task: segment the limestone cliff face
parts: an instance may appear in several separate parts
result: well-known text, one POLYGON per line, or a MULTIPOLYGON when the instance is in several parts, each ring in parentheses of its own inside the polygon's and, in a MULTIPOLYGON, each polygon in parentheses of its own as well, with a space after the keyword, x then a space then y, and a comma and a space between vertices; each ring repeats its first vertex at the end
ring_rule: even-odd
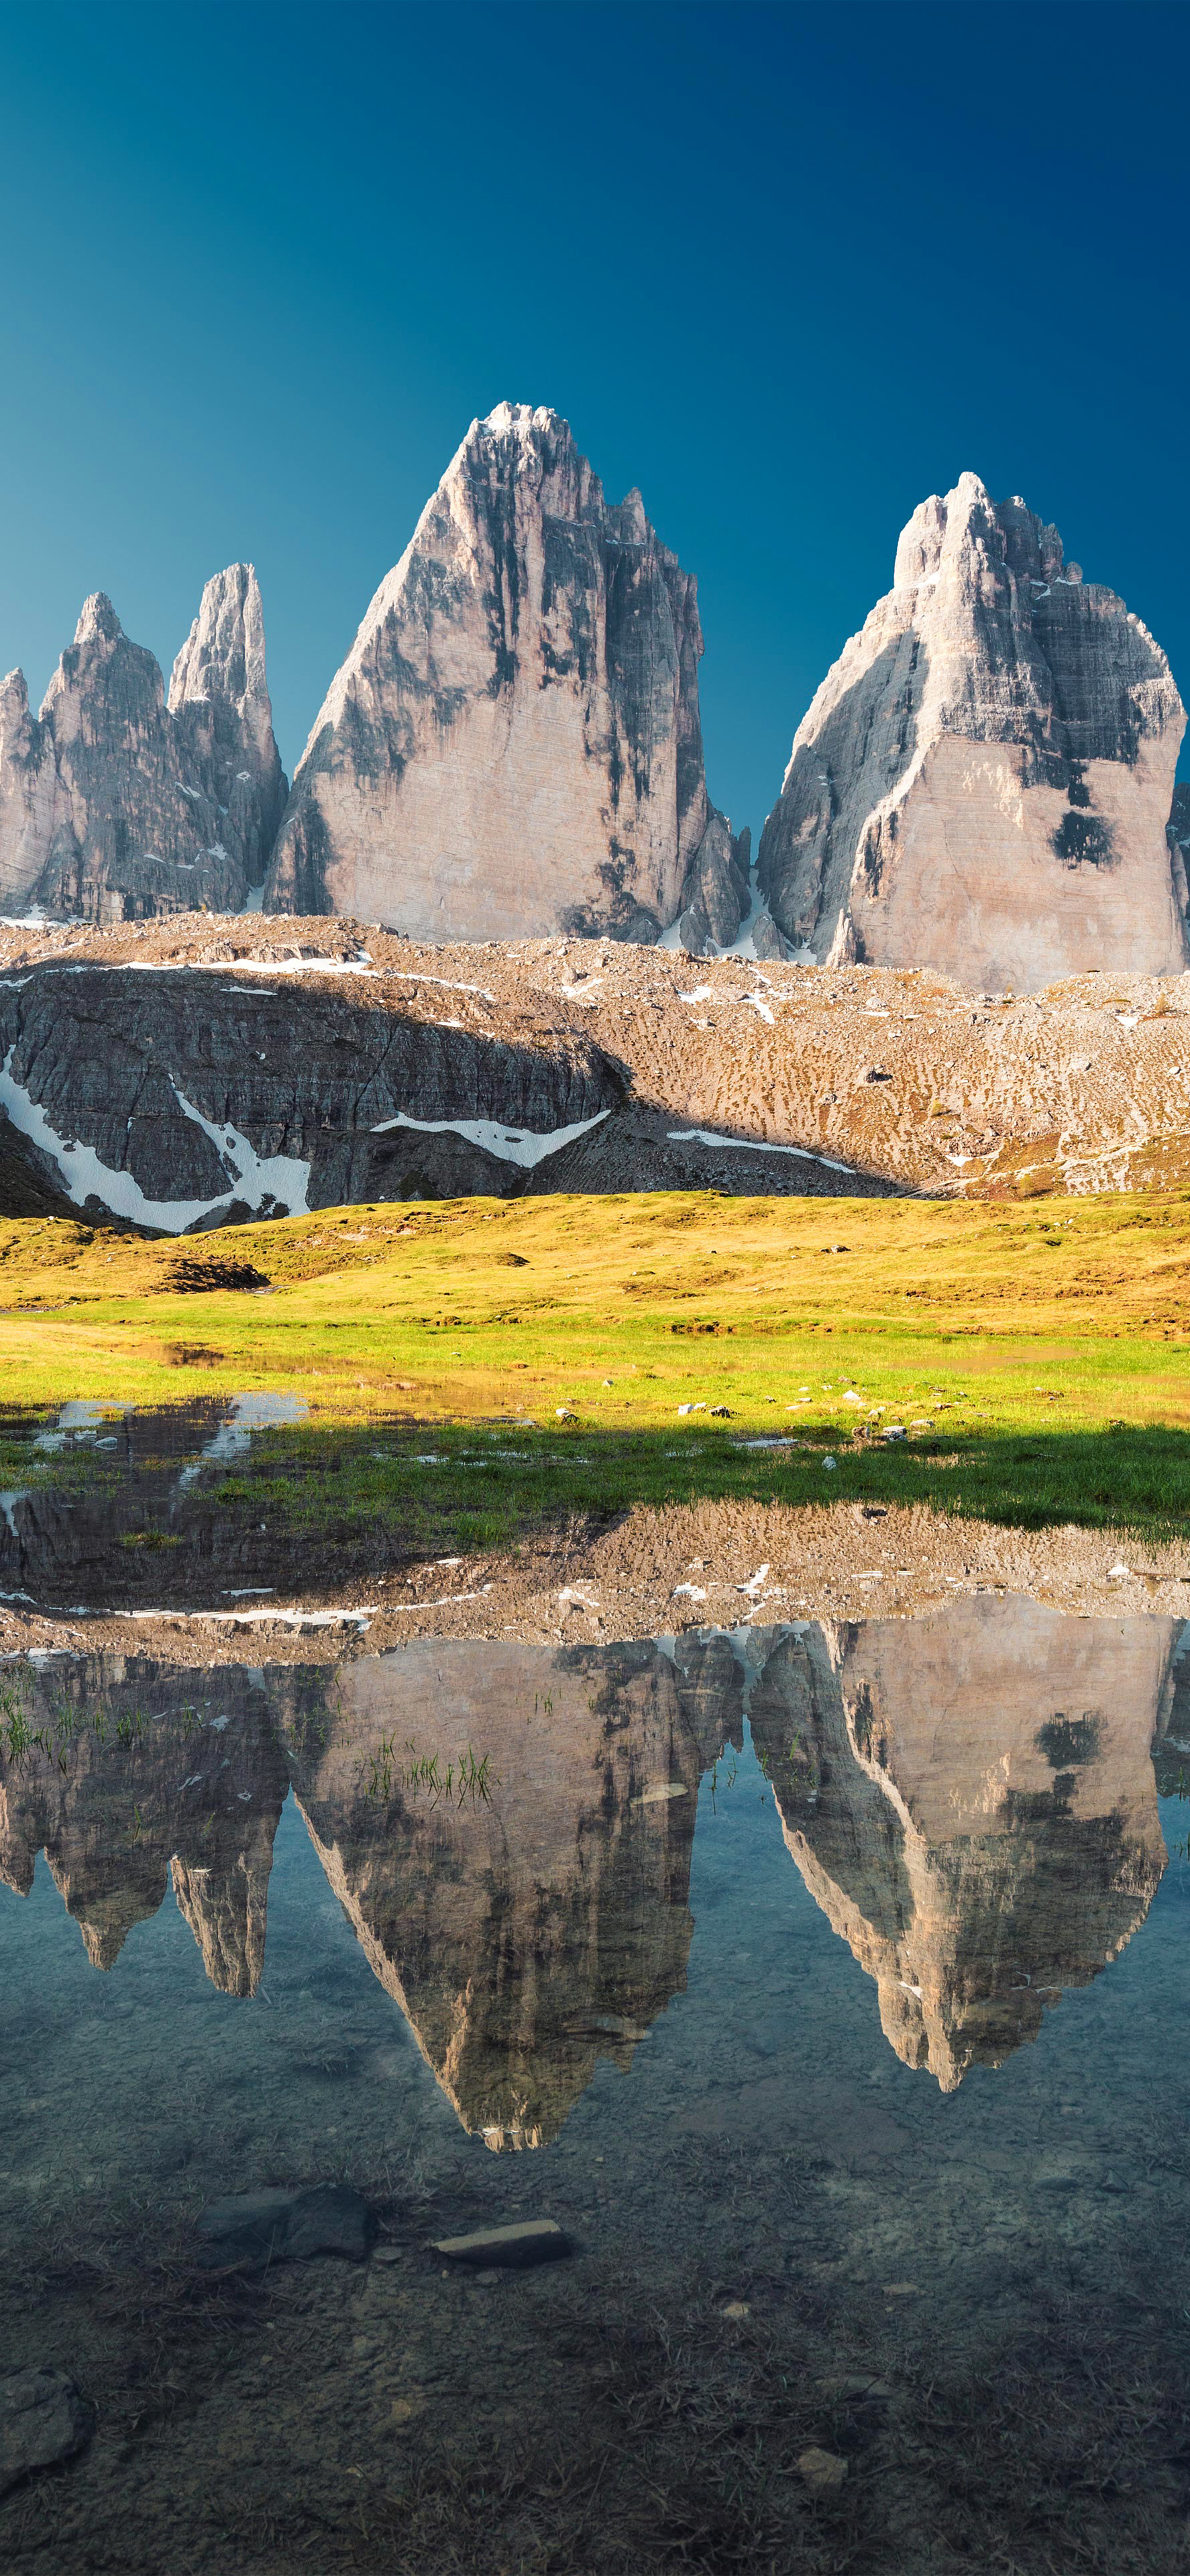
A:
POLYGON ((489 1035, 490 1013, 465 1026, 457 1016, 413 1016, 409 977, 398 977, 382 1002, 374 982, 323 974, 295 992, 296 979, 185 970, 144 973, 75 965, 8 978, 0 992, 0 1134, 16 1139, 34 1183, 59 1195, 58 1203, 169 1232, 199 1231, 250 1215, 291 1214, 355 1199, 509 1190, 533 1168, 528 1161, 598 1127, 622 1102, 626 1087, 621 1071, 586 1036, 505 1017, 501 1033, 489 1035))
POLYGON ((730 1647, 719 1639, 706 1648, 682 1641, 677 1664, 650 1644, 549 1651, 514 1645, 431 1644, 341 1669, 330 1719, 294 1731, 293 1785, 324 1868, 380 1981, 399 2003, 430 2066, 464 2126, 494 2149, 541 2146, 556 2136, 603 2055, 626 2069, 649 2024, 683 1986, 693 1924, 687 1900, 699 1775, 738 1718, 742 1685, 730 1647), (459 1790, 468 1757, 490 1764, 484 1796, 459 1790), (451 1793, 416 1771, 428 1759, 451 1793))
POLYGON ((0 689, 0 906, 11 912, 35 906, 99 923, 198 909, 237 910, 263 874, 285 794, 264 673, 263 625, 258 585, 251 567, 237 564, 208 584, 189 642, 177 659, 169 707, 155 656, 126 637, 110 601, 100 592, 85 603, 71 647, 63 654, 37 719, 31 717, 23 675, 12 673, 0 689))
POLYGON ((1088 1983, 1122 1949, 1146 1914, 1165 1865, 1151 1753, 1166 1705, 1176 1622, 1159 1619, 1071 1619, 1027 1601, 972 1598, 933 1618, 812 1631, 777 1648, 749 1702, 754 1738, 769 1760, 787 1845, 810 1891, 878 1987, 881 2023, 896 2053, 952 2091, 972 2064, 996 2065, 1036 2033, 1064 1988, 1088 1983))
POLYGON ((694 584, 648 524, 639 492, 611 505, 563 419, 551 410, 504 404, 469 430, 399 562, 381 585, 316 720, 297 774, 265 894, 265 909, 349 913, 423 938, 512 938, 570 929, 650 941, 713 885, 716 917, 733 937, 741 917, 726 828, 707 803, 696 678, 702 647, 694 584))
POLYGON ((32 715, 24 674, 16 669, 0 681, 0 912, 22 912, 38 882, 52 843, 57 782, 52 737, 47 727, 32 715))
POLYGON ((220 1990, 236 1996, 254 1993, 263 1967, 268 1883, 273 1841, 287 1785, 268 1702, 258 1677, 232 1668, 219 1673, 214 1688, 202 1677, 141 1660, 106 1657, 55 1668, 52 1678, 33 1675, 30 1726, 44 1738, 31 1752, 0 1763, 0 1879, 27 1894, 40 1848, 95 1967, 111 1970, 133 1925, 155 1914, 165 1897, 171 1866, 177 1902, 198 1943, 207 1975, 220 1990))
POLYGON ((1016 498, 994 505, 976 476, 964 473, 953 491, 920 504, 899 541, 893 587, 845 647, 798 728, 781 795, 761 837, 759 879, 779 928, 828 958, 936 968, 968 986, 1032 991, 1048 980, 1101 966, 1112 972, 1174 973, 1187 962, 1183 888, 1177 887, 1165 831, 1185 714, 1163 652, 1115 594, 1064 563, 1061 539, 1016 498))
POLYGON ((193 772, 206 778, 237 839, 249 885, 263 881, 285 804, 287 787, 274 734, 266 673, 263 610, 255 569, 240 562, 206 583, 198 616, 173 666, 168 707, 193 772))

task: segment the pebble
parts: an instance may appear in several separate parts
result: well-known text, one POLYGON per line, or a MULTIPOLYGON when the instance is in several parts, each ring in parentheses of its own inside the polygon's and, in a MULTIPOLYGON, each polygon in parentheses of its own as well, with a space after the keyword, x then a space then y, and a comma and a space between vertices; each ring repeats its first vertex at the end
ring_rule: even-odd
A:
POLYGON ((844 2484, 847 2474, 847 2461, 841 2456, 813 2446, 799 2454, 795 2466, 812 2496, 824 2496, 838 2492, 844 2484))
POLYGON ((0 2376, 0 2495, 34 2471, 62 2462, 85 2446, 94 2431, 94 2413, 68 2375, 52 2366, 19 2369, 0 2376))

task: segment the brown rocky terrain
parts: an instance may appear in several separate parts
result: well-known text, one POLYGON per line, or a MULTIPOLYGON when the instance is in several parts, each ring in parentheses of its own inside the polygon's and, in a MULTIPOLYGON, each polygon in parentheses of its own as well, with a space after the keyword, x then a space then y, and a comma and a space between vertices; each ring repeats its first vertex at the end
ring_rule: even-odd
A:
POLYGON ((269 1664, 337 1664, 427 1638, 486 1639, 546 1645, 693 1633, 768 1620, 920 1617, 959 1597, 1025 1595, 1072 1618, 1155 1615, 1190 1622, 1190 1552, 1182 1542, 1138 1542, 1133 1532, 1070 1526, 1028 1531, 913 1506, 705 1501, 634 1509, 597 1533, 582 1525, 546 1533, 509 1554, 477 1555, 374 1574, 329 1593, 316 1568, 271 1599, 190 1610, 169 1604, 46 1610, 10 1597, 0 1603, 0 1655, 128 1653, 133 1635, 138 1649, 191 1670, 240 1662, 248 1645, 269 1664))
POLYGON ((968 983, 1035 991, 1060 977, 1088 972, 1170 974, 1186 964, 1186 874, 1179 841, 1166 835, 1185 714, 1165 656, 1123 601, 1064 561, 1062 540, 1016 497, 995 505, 976 476, 964 473, 953 491, 921 503, 899 540, 892 588, 845 647, 798 728, 781 795, 761 837, 758 878, 779 929, 826 960, 929 967, 968 983))
POLYGON ((569 929, 651 941, 682 914, 682 941, 691 948, 733 941, 748 905, 747 864, 705 791, 697 673, 702 646, 694 582, 648 524, 639 491, 613 506, 557 413, 506 403, 471 426, 399 561, 380 586, 316 719, 296 776, 265 889, 268 909, 304 913, 362 912, 417 938, 512 938, 569 929))
POLYGON ((463 1194, 704 1187, 749 1193, 1000 1195, 1177 1187, 1190 1179, 1190 978, 1083 974, 1026 997, 968 993, 933 972, 687 958, 664 949, 574 940, 420 946, 357 922, 195 918, 95 928, 0 925, 0 1186, 7 1213, 79 1209, 169 1231, 354 1200, 463 1194))

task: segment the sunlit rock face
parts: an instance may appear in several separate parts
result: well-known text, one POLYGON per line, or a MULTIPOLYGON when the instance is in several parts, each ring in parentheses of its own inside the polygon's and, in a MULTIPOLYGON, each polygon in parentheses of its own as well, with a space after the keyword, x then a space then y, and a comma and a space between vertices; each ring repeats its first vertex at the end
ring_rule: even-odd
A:
POLYGON ((292 1782, 323 1866, 378 1978, 400 2005, 433 2072, 464 2126, 494 2149, 542 2146, 556 2136, 603 2055, 626 2071, 652 2020, 684 1986, 692 1925, 687 1898, 699 1776, 738 1718, 742 1682, 729 1646, 680 1646, 677 1663, 650 1644, 548 1651, 513 1645, 430 1644, 343 1668, 329 1718, 294 1727, 292 1782))
POLYGON ((828 674, 797 732, 781 795, 760 840, 759 880, 780 930, 810 943, 819 958, 938 969, 967 986, 1026 991, 1082 970, 1178 973, 1186 962, 1185 872, 1166 830, 1185 714, 1164 653, 1116 595, 1064 562, 1062 540, 1017 498, 994 505, 977 476, 964 474, 952 492, 921 503, 899 540, 893 584, 828 674))
POLYGON ((263 880, 286 801, 287 785, 274 735, 266 672, 263 609, 255 569, 239 562, 207 581, 191 633, 173 665, 168 707, 177 736, 194 771, 205 780, 238 843, 248 884, 257 886, 263 880))
POLYGON ((1123 1947, 1146 1914, 1165 1864, 1150 1753, 1170 1695, 1173 1621, 1072 1619, 1029 1602, 974 1597, 933 1618, 811 1630, 775 1649, 749 1702, 754 1738, 770 1766, 787 1845, 812 1895, 878 1986, 882 2028, 899 2056, 952 2091, 972 2064, 997 2065, 1036 2032, 1065 1987, 1087 1984, 1123 1947))
POLYGON ((255 1993, 263 1964, 271 1851, 287 1783, 266 1693, 257 1678, 235 1668, 208 1675, 109 1657, 62 1666, 31 1679, 27 1717, 34 1744, 0 1763, 0 1877, 19 1893, 29 1893, 40 1849, 96 1968, 112 1968, 133 1925, 156 1914, 167 1892, 171 1866, 177 1902, 198 1943, 207 1975, 220 1992, 243 1996, 255 1993))
POLYGON ((252 568, 240 563, 208 582, 190 638, 177 659, 167 707, 161 670, 153 654, 126 636, 110 600, 101 592, 88 599, 36 719, 31 716, 23 674, 14 671, 0 686, 0 909, 12 913, 32 907, 100 923, 199 909, 237 911, 263 875, 284 801, 285 783, 272 730, 259 588, 252 568))
POLYGON ((421 938, 504 939, 568 929, 648 941, 697 904, 704 935, 735 937, 742 897, 726 825, 706 800, 696 671, 702 648, 694 582, 650 527, 638 492, 611 505, 563 419, 550 410, 506 403, 472 425, 399 562, 380 586, 318 715, 297 774, 265 894, 265 909, 351 914, 421 938))

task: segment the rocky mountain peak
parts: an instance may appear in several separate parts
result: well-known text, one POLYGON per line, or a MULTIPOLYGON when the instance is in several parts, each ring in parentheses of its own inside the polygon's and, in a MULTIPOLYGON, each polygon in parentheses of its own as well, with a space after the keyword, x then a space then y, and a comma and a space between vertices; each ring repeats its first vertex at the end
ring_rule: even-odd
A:
POLYGON ((399 561, 379 587, 318 715, 295 780, 264 897, 269 909, 348 912, 419 937, 508 938, 566 930, 652 941, 678 916, 695 862, 712 878, 733 937, 740 918, 723 817, 704 850, 713 813, 706 796, 696 678, 702 647, 694 583, 650 528, 639 493, 612 507, 565 420, 548 408, 504 403, 470 427, 399 561))
POLYGON ((218 805, 226 812, 241 847, 248 883, 257 884, 263 877, 283 811, 287 787, 275 738, 266 674, 263 608, 255 569, 236 562, 207 582, 189 637, 176 658, 170 682, 169 708, 192 758, 213 784, 218 805))
POLYGON ((96 641, 114 644, 124 639, 124 631, 110 599, 106 593, 100 591, 91 595, 85 600, 79 616, 73 641, 76 649, 96 641))
POLYGON ((185 703, 222 698, 240 713, 264 718, 271 725, 271 708, 266 678, 263 609, 255 568, 242 562, 231 565, 207 581, 190 633, 174 662, 168 699, 172 713, 185 703))
POLYGON ((234 565, 206 586, 198 618, 176 664, 169 708, 156 656, 127 637, 110 599, 101 591, 88 597, 34 722, 22 675, 11 674, 0 697, 0 909, 21 910, 30 905, 101 922, 198 909, 238 910, 263 873, 284 805, 285 783, 272 730, 259 591, 251 566, 234 565))
POLYGON ((1119 597, 1065 564, 1061 537, 1017 496, 994 504, 978 476, 965 472, 951 492, 931 496, 914 511, 897 548, 894 584, 835 662, 797 732, 781 795, 762 836, 758 877, 780 931, 810 943, 821 958, 940 969, 966 985, 1022 990, 1097 967, 1144 973, 1179 972, 1187 957, 1184 907, 1165 832, 1185 715, 1164 654, 1119 597))

